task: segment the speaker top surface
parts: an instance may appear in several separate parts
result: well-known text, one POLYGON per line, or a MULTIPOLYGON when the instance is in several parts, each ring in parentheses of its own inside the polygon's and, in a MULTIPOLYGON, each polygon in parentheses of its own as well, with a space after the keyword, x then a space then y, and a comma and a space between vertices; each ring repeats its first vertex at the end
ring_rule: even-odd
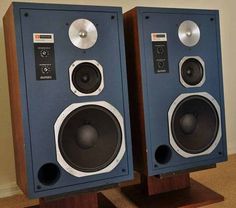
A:
POLYGON ((31 9, 40 9, 59 10, 75 10, 82 9, 85 11, 102 11, 111 12, 113 11, 122 12, 122 7, 114 6, 104 6, 92 5, 66 4, 61 4, 43 3, 38 3, 28 2, 30 3, 22 2, 12 2, 13 7, 16 9, 28 8, 31 9))

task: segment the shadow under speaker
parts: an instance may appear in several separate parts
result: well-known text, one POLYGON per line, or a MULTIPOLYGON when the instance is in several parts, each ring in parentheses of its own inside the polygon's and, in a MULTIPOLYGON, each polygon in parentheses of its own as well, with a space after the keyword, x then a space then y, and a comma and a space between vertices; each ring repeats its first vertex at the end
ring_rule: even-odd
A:
POLYGON ((189 172, 213 166, 217 163, 227 159, 223 86, 221 58, 219 18, 219 11, 207 10, 173 9, 137 7, 125 13, 124 17, 126 41, 126 50, 128 69, 128 74, 132 131, 133 152, 135 169, 148 176, 168 174, 185 171, 189 172))
POLYGON ((115 184, 132 178, 133 174, 131 146, 129 110, 125 58, 122 12, 121 8, 115 7, 104 7, 69 5, 13 3, 4 17, 4 24, 11 108, 17 178, 18 184, 25 194, 32 198, 55 195, 78 191, 87 191, 115 184))

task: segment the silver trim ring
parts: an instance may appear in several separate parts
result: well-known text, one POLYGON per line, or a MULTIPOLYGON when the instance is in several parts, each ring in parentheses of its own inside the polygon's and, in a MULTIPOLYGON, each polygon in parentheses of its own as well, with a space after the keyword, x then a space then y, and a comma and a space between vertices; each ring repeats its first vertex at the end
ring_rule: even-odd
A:
POLYGON ((124 123, 122 115, 119 112, 116 108, 107 102, 103 101, 100 101, 96 102, 92 102, 76 103, 72 104, 65 109, 59 116, 56 121, 54 127, 55 138, 56 148, 56 154, 58 163, 62 166, 62 168, 72 175, 78 177, 83 177, 93 175, 100 174, 112 171, 119 163, 123 157, 126 150, 125 140, 124 123), (122 139, 120 149, 115 159, 106 167, 98 171, 92 172, 85 172, 79 171, 70 166, 64 159, 61 153, 59 148, 58 139, 60 128, 65 118, 74 110, 78 108, 87 105, 95 105, 103 107, 110 111, 116 118, 118 120, 121 130, 122 135, 122 139))
POLYGON ((177 153, 185 158, 195 157, 198 156, 210 154, 217 146, 220 141, 222 135, 221 122, 221 116, 220 107, 216 100, 208 93, 206 92, 201 92, 199 93, 187 93, 179 95, 172 104, 168 112, 168 117, 169 135, 170 143, 173 148, 177 153), (184 99, 190 96, 194 96, 192 95, 198 95, 207 98, 214 106, 217 112, 219 120, 219 126, 216 138, 214 142, 209 148, 204 151, 200 153, 194 154, 189 153, 180 148, 175 141, 172 134, 171 124, 172 116, 177 105, 184 99))
POLYGON ((183 57, 179 63, 179 73, 180 81, 183 86, 187 88, 200 87, 205 83, 206 78, 205 67, 205 63, 201 57, 199 56, 187 56, 183 57), (186 83, 182 77, 181 70, 182 66, 186 60, 190 59, 192 59, 190 58, 195 59, 200 62, 201 66, 202 64, 203 72, 203 76, 201 82, 197 83, 199 84, 194 85, 190 85, 186 83))
POLYGON ((94 60, 77 60, 73 62, 69 68, 69 74, 70 88, 73 93, 78 96, 91 96, 98 95, 103 90, 104 86, 104 81, 103 68, 98 61, 94 60), (96 66, 98 69, 101 75, 101 82, 99 87, 94 92, 90 93, 83 93, 76 89, 73 83, 72 79, 72 75, 75 68, 77 66, 82 63, 90 63, 96 66))

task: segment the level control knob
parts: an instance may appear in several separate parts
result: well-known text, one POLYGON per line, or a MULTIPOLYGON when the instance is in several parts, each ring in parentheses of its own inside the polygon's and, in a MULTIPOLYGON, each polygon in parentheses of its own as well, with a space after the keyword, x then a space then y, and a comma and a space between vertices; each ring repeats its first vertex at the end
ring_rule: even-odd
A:
POLYGON ((49 66, 43 66, 41 69, 42 73, 44 74, 48 74, 52 71, 51 70, 49 66))
POLYGON ((48 50, 44 50, 44 49, 40 51, 40 56, 43 58, 48 57, 49 53, 49 51, 48 50))

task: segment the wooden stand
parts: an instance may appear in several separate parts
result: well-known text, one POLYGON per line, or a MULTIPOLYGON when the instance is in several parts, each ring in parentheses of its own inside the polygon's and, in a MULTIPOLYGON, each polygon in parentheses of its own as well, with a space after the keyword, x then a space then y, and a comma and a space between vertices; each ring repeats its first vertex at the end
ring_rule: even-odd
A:
POLYGON ((108 199, 101 193, 92 192, 90 193, 83 193, 78 195, 62 198, 58 199, 54 199, 40 198, 39 201, 39 205, 31 207, 29 208, 115 208, 116 206, 108 199))
POLYGON ((133 202, 140 208, 184 208, 193 208, 211 204, 223 201, 224 197, 206 187, 194 180, 190 179, 189 174, 183 174, 174 176, 162 178, 155 177, 149 177, 141 176, 141 184, 125 187, 121 189, 124 194, 133 202))

